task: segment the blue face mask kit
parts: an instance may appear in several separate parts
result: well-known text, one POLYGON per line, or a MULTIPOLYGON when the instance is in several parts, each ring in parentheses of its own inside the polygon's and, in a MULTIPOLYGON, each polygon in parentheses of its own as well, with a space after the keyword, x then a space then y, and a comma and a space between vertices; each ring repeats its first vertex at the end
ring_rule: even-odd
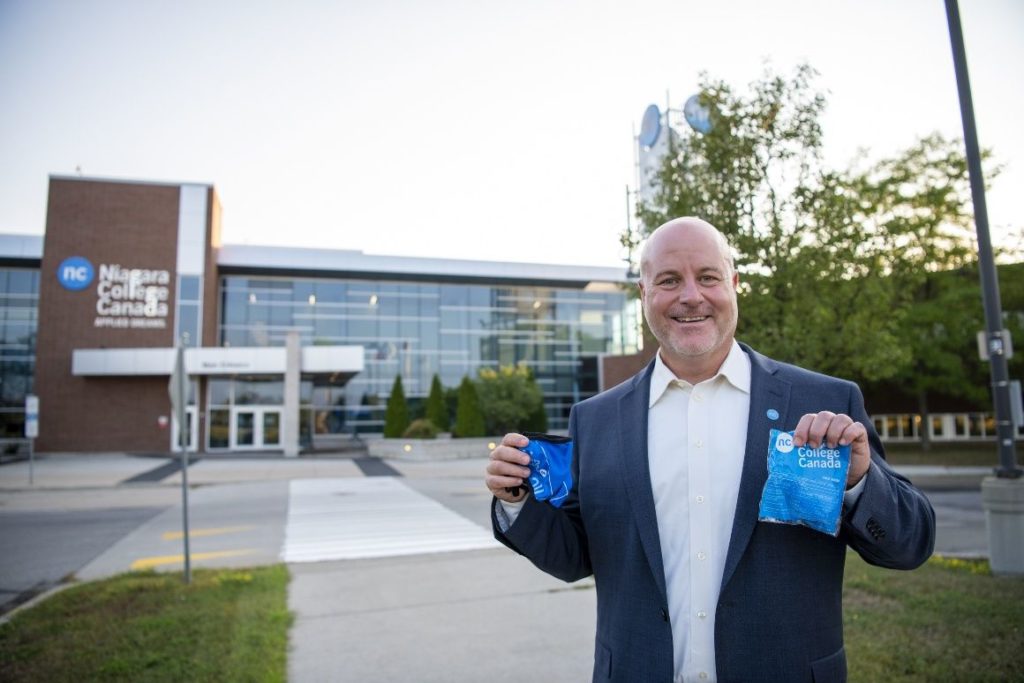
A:
POLYGON ((830 448, 823 443, 820 448, 796 447, 793 443, 793 433, 773 429, 770 434, 768 457, 768 477, 762 493, 759 512, 759 521, 803 525, 833 536, 838 535, 842 505, 850 459, 850 445, 830 448))
POLYGON ((547 502, 557 508, 561 507, 572 488, 573 482, 571 470, 573 451, 572 438, 546 434, 526 432, 523 434, 529 439, 529 443, 519 449, 531 456, 529 467, 530 471, 528 482, 536 499, 547 502))

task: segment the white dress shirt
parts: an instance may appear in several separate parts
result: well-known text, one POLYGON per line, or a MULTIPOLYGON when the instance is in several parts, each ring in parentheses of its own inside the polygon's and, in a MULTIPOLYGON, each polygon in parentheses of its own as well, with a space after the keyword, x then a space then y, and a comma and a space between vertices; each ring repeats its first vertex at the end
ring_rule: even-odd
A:
POLYGON ((666 584, 674 650, 674 681, 699 682, 716 680, 714 633, 716 610, 733 523, 744 458, 750 399, 750 360, 735 342, 716 376, 695 385, 677 378, 658 355, 650 384, 648 432, 648 456, 666 584))

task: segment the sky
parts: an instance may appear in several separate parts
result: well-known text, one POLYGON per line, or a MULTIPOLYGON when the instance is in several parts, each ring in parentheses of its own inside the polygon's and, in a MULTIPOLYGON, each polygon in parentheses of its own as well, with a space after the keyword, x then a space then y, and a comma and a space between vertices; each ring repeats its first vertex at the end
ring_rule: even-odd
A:
MULTIPOLYGON (((934 131, 960 138, 962 126, 943 0, 714 0, 516 0, 293 0, 0 0, 0 233, 44 233, 48 177, 58 175, 214 184, 223 207, 223 243, 351 249, 373 254, 606 266, 623 265, 618 237, 627 221, 626 187, 635 186, 634 139, 647 104, 678 108, 696 90, 702 71, 742 90, 769 66, 783 75, 805 62, 821 72, 817 84, 828 92, 823 141, 827 163, 844 168, 862 148, 871 159, 890 155, 934 131)), ((961 9, 979 138, 1003 168, 986 197, 995 245, 1024 224, 1024 137, 1019 113, 1024 110, 1020 73, 1024 60, 1024 1, 970 0, 961 9)))

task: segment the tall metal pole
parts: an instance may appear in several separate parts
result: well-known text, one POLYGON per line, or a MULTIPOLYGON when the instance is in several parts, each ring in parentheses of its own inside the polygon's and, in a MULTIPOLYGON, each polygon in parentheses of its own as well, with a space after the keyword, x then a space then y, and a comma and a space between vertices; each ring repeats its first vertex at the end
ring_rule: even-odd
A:
POLYGON ((999 464, 996 475, 1001 478, 1015 479, 1023 474, 1016 464, 1014 427, 1012 421, 1006 350, 1002 325, 1002 311, 993 253, 990 238, 979 144, 977 137, 964 43, 957 0, 945 0, 963 125, 978 241, 979 266, 986 325, 986 344, 989 354, 994 404, 996 415, 999 464))
POLYGON ((179 403, 177 407, 178 431, 178 439, 181 451, 182 491, 183 526, 184 560, 184 581, 188 585, 191 581, 190 542, 188 488, 188 459, 189 431, 187 421, 188 383, 188 374, 185 368, 184 359, 184 342, 179 342, 177 351, 178 357, 177 362, 179 370, 177 375, 179 403))

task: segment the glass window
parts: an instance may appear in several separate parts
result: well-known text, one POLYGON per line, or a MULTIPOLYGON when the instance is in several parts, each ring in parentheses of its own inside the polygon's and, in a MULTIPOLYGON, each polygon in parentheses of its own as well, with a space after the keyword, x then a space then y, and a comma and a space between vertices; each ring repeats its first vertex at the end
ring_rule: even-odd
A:
POLYGON ((186 303, 178 305, 177 320, 177 340, 181 341, 184 346, 195 347, 201 346, 201 341, 199 338, 199 326, 200 306, 196 304, 186 303))
MULTIPOLYGON (((299 326, 303 344, 358 344, 365 347, 366 368, 340 394, 348 397, 349 413, 345 413, 350 431, 355 420, 362 424, 362 431, 375 431, 373 425, 383 419, 382 408, 367 415, 359 406, 363 394, 386 397, 396 374, 402 373, 409 396, 425 394, 432 374, 438 372, 447 386, 455 387, 464 375, 475 377, 479 368, 527 361, 548 396, 561 391, 565 401, 585 398, 596 390, 596 355, 602 353, 629 353, 635 350, 637 306, 620 293, 596 295, 569 288, 477 285, 278 277, 250 278, 231 276, 222 279, 222 317, 218 331, 221 343, 236 346, 282 345, 286 327, 299 326)), ((331 428, 326 421, 332 410, 342 409, 327 396, 314 397, 311 384, 302 402, 310 407, 306 422, 308 432, 331 428)), ((238 387, 240 402, 264 399, 241 383, 238 387)), ((548 413, 557 418, 561 409, 548 400, 548 413)))
POLYGON ((36 280, 34 271, 25 269, 9 269, 8 274, 7 290, 9 293, 22 294, 33 294, 37 293, 36 280))
POLYGON ((346 285, 340 282, 319 280, 314 282, 314 293, 316 296, 317 304, 339 304, 346 301, 347 293, 346 285))
POLYGON ((376 323, 374 320, 361 319, 357 320, 349 320, 349 330, 348 338, 354 343, 369 341, 376 337, 376 323))
POLYGON ((239 446, 249 446, 254 445, 255 436, 254 431, 254 413, 251 411, 237 411, 235 414, 235 443, 239 446))
POLYGON ((312 295, 314 306, 318 301, 316 295, 314 282, 309 280, 294 280, 292 288, 292 301, 296 303, 305 304, 310 304, 310 298, 312 295))
POLYGON ((970 427, 969 436, 974 437, 979 437, 983 436, 983 416, 980 414, 969 414, 969 423, 970 427))
POLYGON ((211 377, 208 382, 209 401, 210 405, 229 405, 231 402, 231 388, 232 380, 224 378, 215 378, 211 377))
POLYGON ((212 409, 209 411, 210 421, 208 440, 210 449, 223 448, 228 448, 230 444, 230 411, 226 409, 212 409))
POLYGON ((274 379, 235 379, 234 384, 234 405, 278 405, 283 404, 283 381, 274 379))
POLYGON ((263 444, 268 446, 273 445, 278 445, 280 442, 280 425, 281 413, 278 411, 272 411, 268 410, 263 413, 263 444))
POLYGON ((179 301, 199 301, 200 278, 197 276, 184 275, 179 277, 179 301))
POLYGON ((400 300, 397 293, 381 293, 377 300, 376 309, 376 314, 380 316, 397 316, 400 312, 400 300))
POLYGON ((386 340, 393 340, 399 336, 399 323, 397 318, 390 319, 381 319, 379 323, 378 332, 379 337, 386 340))
POLYGON ((319 339, 330 340, 330 343, 335 344, 343 343, 343 339, 346 335, 347 325, 345 320, 340 318, 334 317, 327 318, 317 317, 314 323, 314 336, 319 339))

